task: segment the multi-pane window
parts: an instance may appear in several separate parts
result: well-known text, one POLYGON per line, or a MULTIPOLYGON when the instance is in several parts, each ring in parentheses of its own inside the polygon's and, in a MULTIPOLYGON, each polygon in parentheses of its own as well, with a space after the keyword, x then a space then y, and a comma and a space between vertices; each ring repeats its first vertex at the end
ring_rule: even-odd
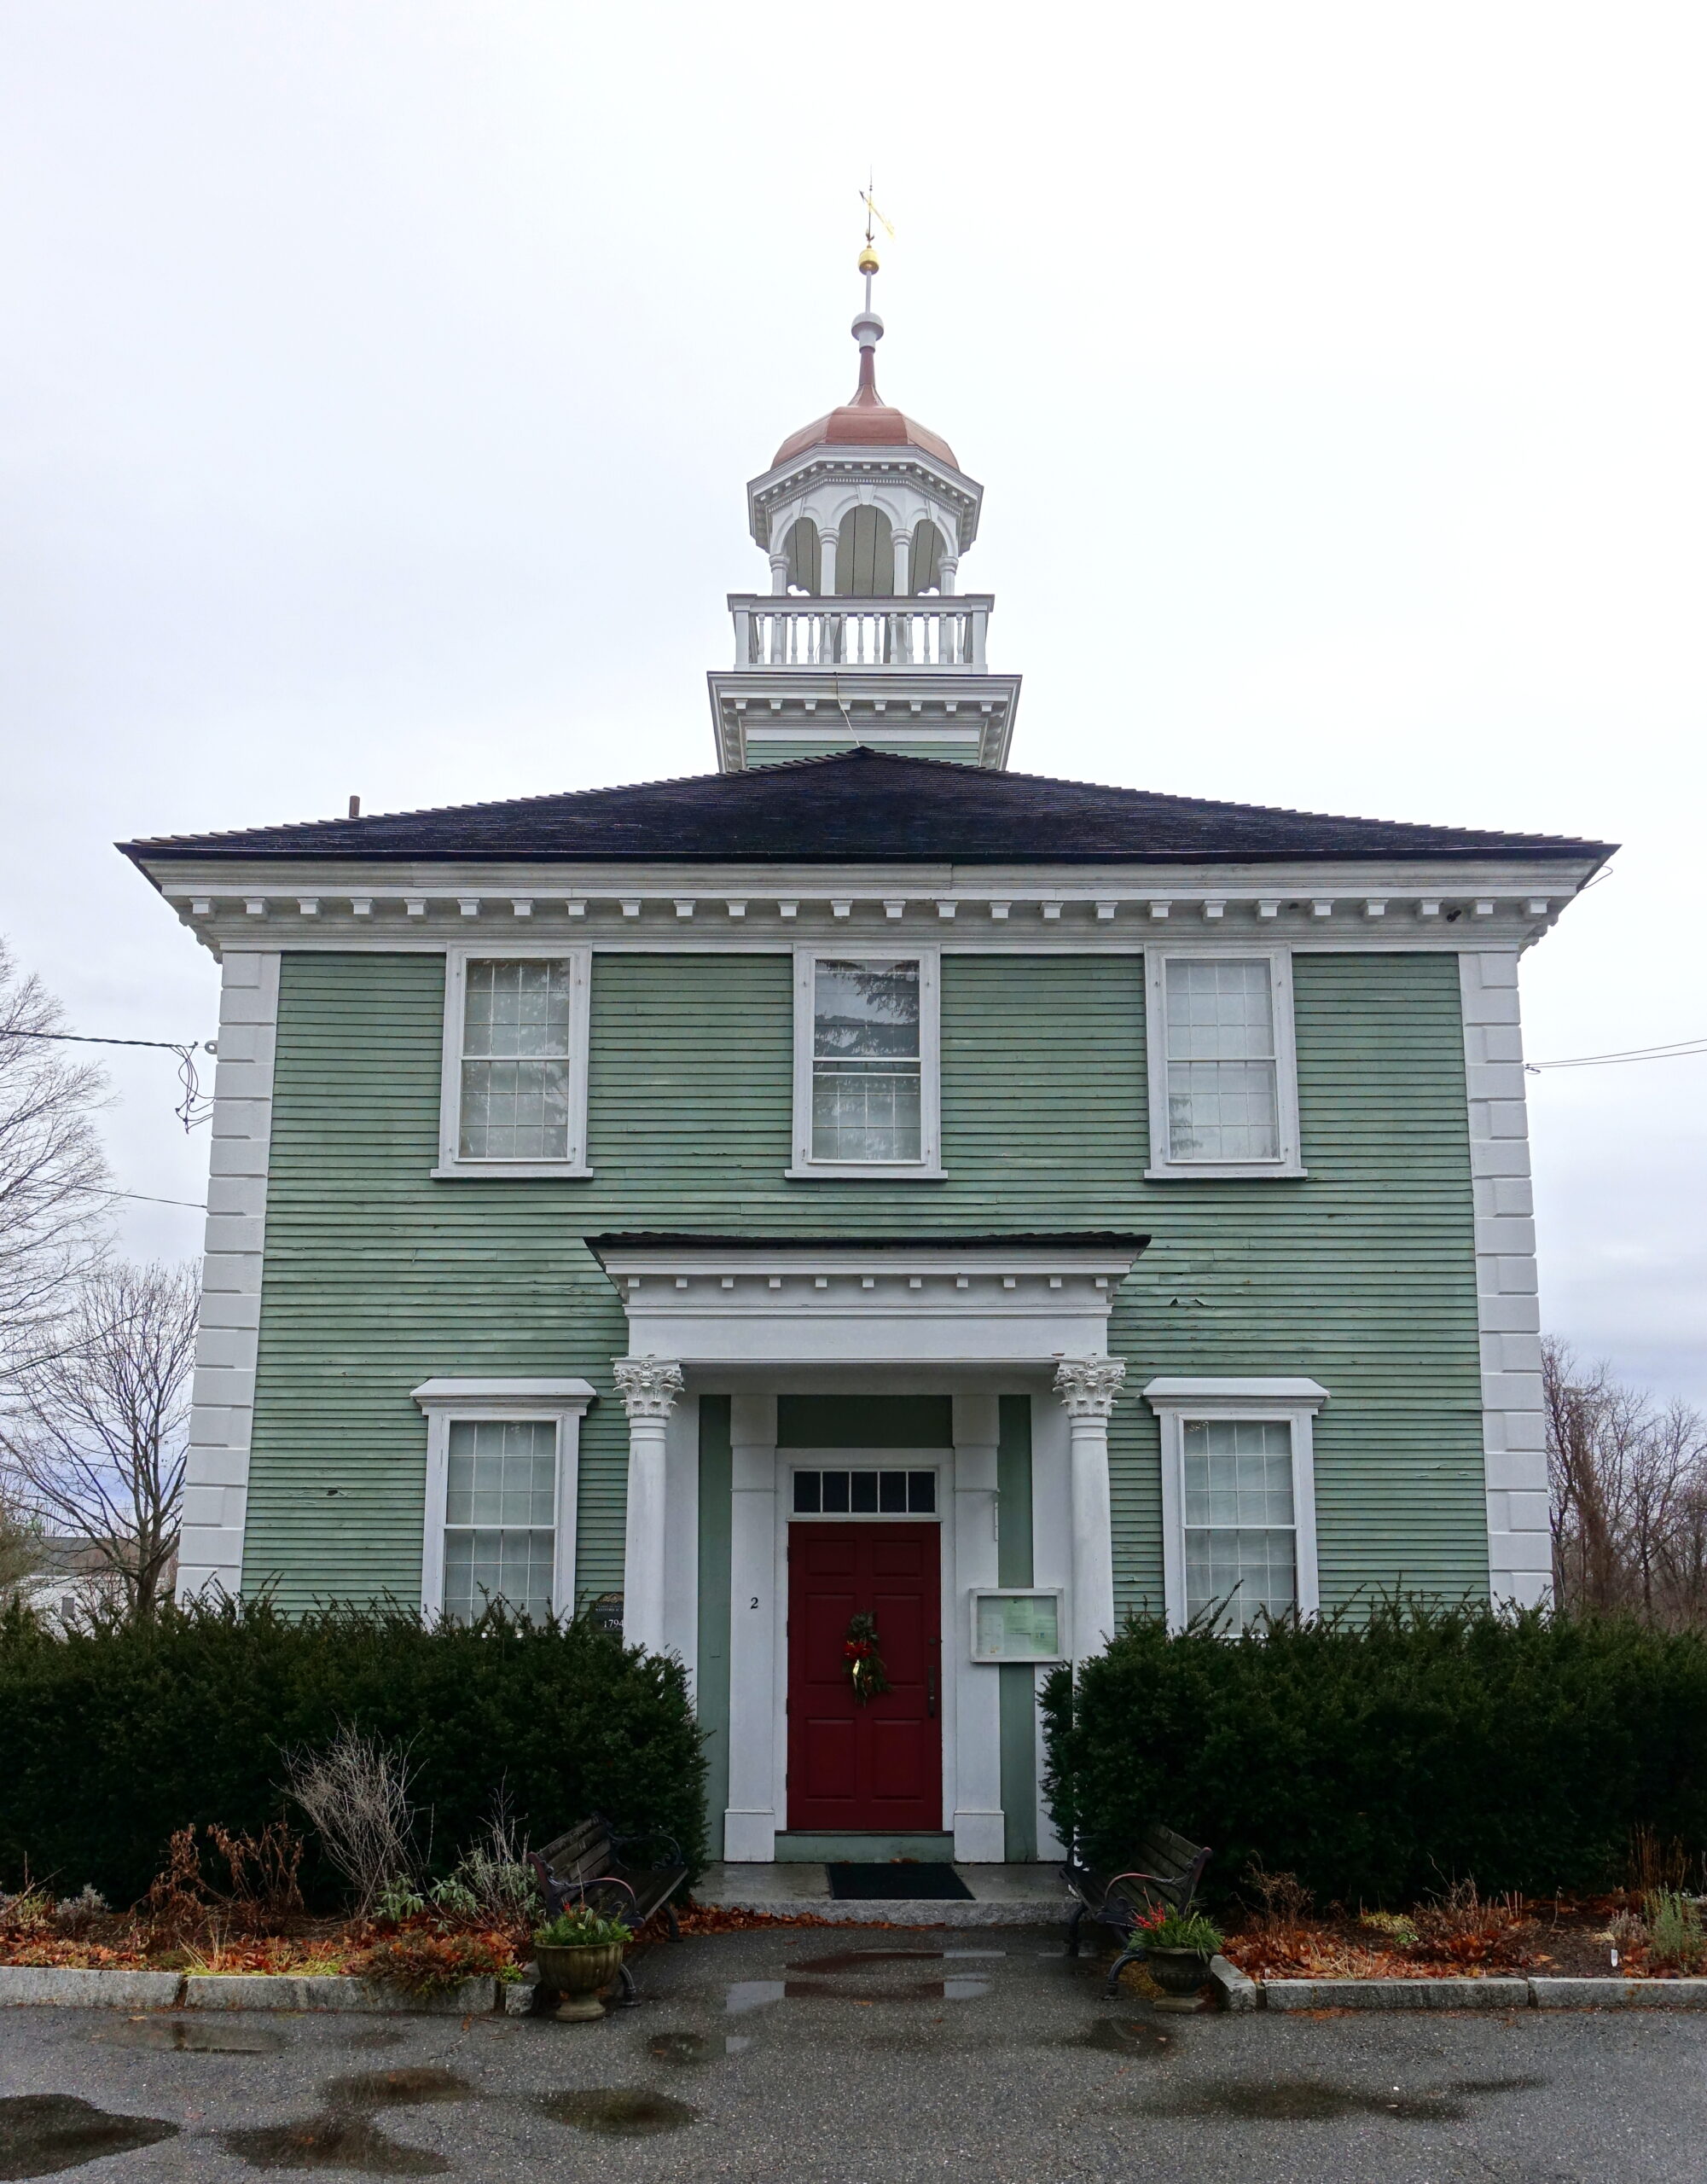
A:
POLYGON ((1268 959, 1240 960, 1170 958, 1165 966, 1166 1098, 1169 1159, 1180 1162, 1273 1161, 1280 1157, 1275 1018, 1271 968, 1268 959))
POLYGON ((811 1155, 816 1160, 852 1163, 918 1162, 921 1158, 922 1053, 920 965, 917 960, 839 961, 819 959, 813 966, 811 1070, 811 1155))
POLYGON ((501 1601, 512 1612, 543 1619, 553 1612, 558 1427, 554 1420, 483 1421, 454 1420, 450 1422, 444 1531, 443 1611, 449 1618, 463 1623, 475 1622, 488 1607, 501 1601))
POLYGON ((931 1514, 936 1512, 936 1474, 933 1469, 887 1470, 798 1469, 793 1477, 793 1510, 799 1514, 868 1513, 872 1514, 931 1514))
POLYGON ((545 1161, 566 1159, 570 1148, 572 964, 568 959, 470 960, 466 964, 461 1059, 458 1147, 460 1157, 470 1159, 545 1161))
POLYGON ((1182 1421, 1186 1607, 1187 1618, 1218 1605, 1221 1628, 1244 1629, 1265 1612, 1276 1618, 1298 1606, 1297 1516, 1293 1487, 1293 1429, 1289 1420, 1193 1420, 1182 1421))

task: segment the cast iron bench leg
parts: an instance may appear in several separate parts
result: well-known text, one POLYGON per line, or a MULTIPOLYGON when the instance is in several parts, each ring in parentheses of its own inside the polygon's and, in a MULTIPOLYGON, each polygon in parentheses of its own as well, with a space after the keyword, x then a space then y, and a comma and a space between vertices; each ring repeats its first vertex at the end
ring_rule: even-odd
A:
POLYGON ((1077 1957, 1080 1952, 1080 1926, 1087 1908, 1082 1901, 1076 1904, 1071 1915, 1065 1946, 1065 1954, 1070 1957, 1077 1957))
POLYGON ((627 1963, 624 1960, 618 1966, 621 1984, 617 2007, 623 2008, 638 2007, 641 2001, 633 1977, 627 1963))
POLYGON ((1120 1973, 1129 1962, 1142 1960, 1146 1952, 1142 1948, 1127 1947, 1117 1958, 1108 1976, 1105 1989, 1106 1996, 1112 1997, 1117 1992, 1120 1973))
POLYGON ((682 1937, 676 1912, 674 1903, 666 1903, 665 1913, 669 1937, 671 1943, 681 1942, 682 1937))

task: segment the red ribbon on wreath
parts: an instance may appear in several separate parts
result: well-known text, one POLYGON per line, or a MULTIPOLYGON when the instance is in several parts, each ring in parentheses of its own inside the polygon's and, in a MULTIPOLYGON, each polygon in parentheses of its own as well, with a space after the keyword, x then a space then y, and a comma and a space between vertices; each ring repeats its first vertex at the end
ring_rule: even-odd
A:
POLYGON ((856 1702, 863 1705, 891 1688, 879 1647, 875 1614, 859 1612, 851 1618, 845 1640, 844 1656, 856 1702))

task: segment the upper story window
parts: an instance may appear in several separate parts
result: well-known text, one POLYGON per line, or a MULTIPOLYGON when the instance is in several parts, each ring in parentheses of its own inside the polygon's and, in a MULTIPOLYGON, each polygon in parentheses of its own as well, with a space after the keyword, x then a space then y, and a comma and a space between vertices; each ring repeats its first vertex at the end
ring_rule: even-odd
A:
POLYGON ((935 951, 875 958, 803 950, 796 965, 795 1175, 867 1177, 938 1174, 938 959, 935 951))
POLYGON ((1300 1176, 1290 961, 1285 951, 1248 956, 1156 952, 1148 975, 1148 1032, 1153 1176, 1300 1176))
POLYGON ((439 1175, 585 1175, 588 992, 588 950, 576 950, 499 956, 457 949, 448 956, 439 1175))

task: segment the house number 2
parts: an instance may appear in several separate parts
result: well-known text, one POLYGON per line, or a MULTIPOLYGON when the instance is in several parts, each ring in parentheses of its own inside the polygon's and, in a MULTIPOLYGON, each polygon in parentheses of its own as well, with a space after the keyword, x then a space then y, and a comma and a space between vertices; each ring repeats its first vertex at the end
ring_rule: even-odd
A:
POLYGON ((750 1601, 750 1609, 756 1610, 759 1607, 759 1600, 758 1596, 752 1596, 750 1601))

